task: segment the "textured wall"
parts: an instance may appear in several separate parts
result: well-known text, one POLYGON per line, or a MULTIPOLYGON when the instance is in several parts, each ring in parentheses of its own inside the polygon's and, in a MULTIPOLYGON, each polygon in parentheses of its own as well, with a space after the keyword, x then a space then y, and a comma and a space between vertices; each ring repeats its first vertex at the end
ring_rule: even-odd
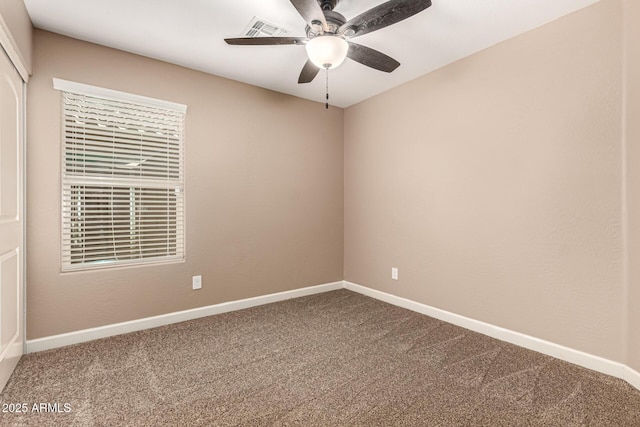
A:
POLYGON ((40 337, 186 309, 341 280, 343 272, 343 110, 334 107, 326 112, 322 105, 126 53, 36 30, 35 37, 35 71, 28 90, 28 284, 28 340, 40 337), (61 140, 60 93, 51 87, 54 77, 186 104, 188 108, 186 124, 186 263, 60 274, 60 156, 61 140), (203 290, 191 291, 191 275, 203 274, 203 290))
POLYGON ((0 0, 0 15, 7 27, 6 29, 11 35, 15 43, 15 47, 22 57, 23 64, 27 69, 28 73, 32 71, 32 38, 33 28, 25 6, 23 0, 0 0))
POLYGON ((603 1, 345 110, 345 280, 353 282, 604 357, 624 361, 624 298, 622 253, 621 137, 622 83, 621 2, 603 1), (391 281, 390 267, 399 267, 400 281, 391 281))
POLYGON ((629 270, 627 303, 628 323, 627 327, 628 351, 628 365, 640 373, 640 78, 640 3, 636 0, 624 0, 625 71, 625 82, 626 104, 625 124, 627 148, 627 162, 628 228, 629 255, 628 262, 629 270))

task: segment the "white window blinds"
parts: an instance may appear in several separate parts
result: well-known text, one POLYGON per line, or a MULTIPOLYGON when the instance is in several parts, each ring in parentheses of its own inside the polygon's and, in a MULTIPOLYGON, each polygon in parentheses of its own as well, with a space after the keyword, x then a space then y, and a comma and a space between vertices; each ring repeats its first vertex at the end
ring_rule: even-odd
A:
POLYGON ((184 122, 186 107, 178 105, 54 79, 54 87, 62 91, 63 124, 62 189, 62 271, 119 265, 181 260, 184 256, 184 122))

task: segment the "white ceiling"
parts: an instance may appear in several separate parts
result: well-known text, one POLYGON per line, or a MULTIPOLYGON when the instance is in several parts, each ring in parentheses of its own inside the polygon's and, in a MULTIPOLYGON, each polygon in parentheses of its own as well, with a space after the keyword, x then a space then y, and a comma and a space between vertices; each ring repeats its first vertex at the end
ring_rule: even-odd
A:
MULTIPOLYGON (((324 102, 325 82, 323 71, 311 84, 297 85, 299 73, 306 60, 306 52, 303 46, 229 46, 222 39, 239 36, 254 15, 292 31, 291 36, 304 36, 305 22, 288 0, 24 0, 35 27, 80 39, 158 59, 235 80, 320 102, 324 102)), ((390 74, 371 69, 348 59, 338 68, 329 72, 331 104, 342 107, 347 107, 507 39, 594 3, 599 0, 432 0, 433 6, 402 22, 355 39, 359 43, 383 52, 399 61, 402 65, 390 74)), ((385 0, 341 0, 335 10, 350 19, 385 0)))

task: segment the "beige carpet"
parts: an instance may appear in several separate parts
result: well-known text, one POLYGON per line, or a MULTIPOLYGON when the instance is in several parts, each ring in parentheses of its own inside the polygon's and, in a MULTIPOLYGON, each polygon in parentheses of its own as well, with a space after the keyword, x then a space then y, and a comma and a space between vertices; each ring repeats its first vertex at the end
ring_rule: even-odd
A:
POLYGON ((28 414, 0 413, 1 426, 162 426, 287 426, 640 426, 640 392, 620 380, 588 370, 344 290, 331 292, 24 356, 0 398, 2 404, 28 403, 28 414), (70 405, 70 413, 33 413, 33 403, 57 403, 60 412, 70 405))

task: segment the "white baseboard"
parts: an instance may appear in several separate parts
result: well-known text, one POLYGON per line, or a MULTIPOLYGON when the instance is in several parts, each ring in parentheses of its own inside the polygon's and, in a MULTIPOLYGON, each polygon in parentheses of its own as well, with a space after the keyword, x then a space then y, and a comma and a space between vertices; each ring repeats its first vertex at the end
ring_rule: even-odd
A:
POLYGON ((636 389, 640 390, 640 373, 631 368, 632 367, 625 366, 624 377, 625 380, 636 389))
POLYGON ((345 281, 331 283, 218 304, 115 324, 26 341, 26 352, 31 353, 156 327, 238 310, 290 299, 336 290, 343 288, 462 327, 494 338, 554 357, 580 366, 625 380, 640 391, 640 373, 623 364, 547 341, 456 314, 407 299, 345 281))
POLYGON ((340 289, 344 287, 343 281, 336 282, 288 291, 223 303, 151 317, 88 329, 26 341, 26 352, 31 353, 65 346, 132 332, 209 316, 234 311, 281 301, 340 289))
POLYGON ((407 299, 345 281, 345 288, 382 301, 423 314, 479 333, 560 359, 586 368, 625 380, 640 391, 640 374, 623 364, 547 341, 456 314, 407 299))

